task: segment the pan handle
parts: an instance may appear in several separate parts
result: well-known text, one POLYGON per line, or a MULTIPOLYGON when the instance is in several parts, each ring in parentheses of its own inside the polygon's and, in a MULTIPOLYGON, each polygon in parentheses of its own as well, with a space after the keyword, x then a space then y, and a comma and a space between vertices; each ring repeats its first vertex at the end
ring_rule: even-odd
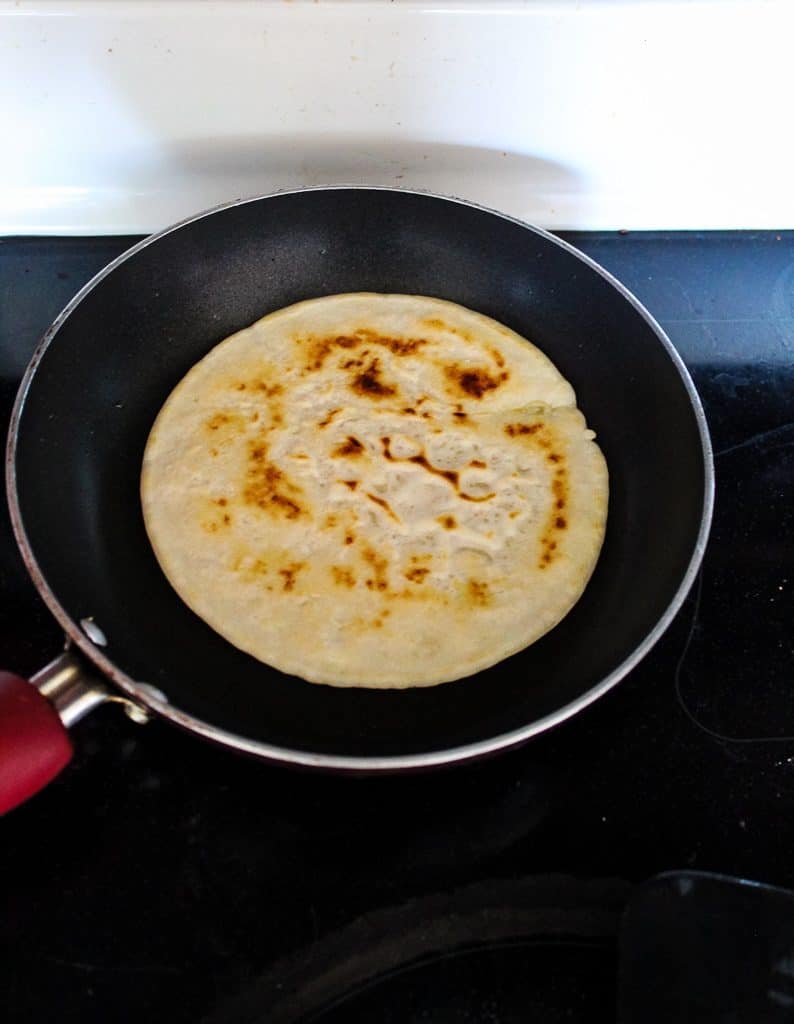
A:
POLYGON ((128 702, 108 691, 103 682, 91 675, 77 655, 67 650, 28 680, 9 672, 0 672, 0 815, 10 811, 43 788, 59 774, 72 758, 73 748, 67 729, 95 707, 108 700, 128 702))

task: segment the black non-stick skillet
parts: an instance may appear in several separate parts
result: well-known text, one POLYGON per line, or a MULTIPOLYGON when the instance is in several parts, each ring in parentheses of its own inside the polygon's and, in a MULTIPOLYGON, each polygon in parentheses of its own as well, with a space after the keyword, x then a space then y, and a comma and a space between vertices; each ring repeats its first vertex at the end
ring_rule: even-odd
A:
POLYGON ((213 741, 270 760, 337 770, 378 772, 413 769, 473 759, 519 743, 569 717, 618 683, 661 637, 693 582, 706 542, 712 509, 713 471, 707 427, 692 381, 660 326, 616 280, 575 249, 535 227, 459 200, 388 188, 337 187, 302 190, 236 202, 198 216, 139 243, 104 269, 72 300, 44 336, 23 379, 8 436, 7 483, 14 530, 30 574, 71 643, 67 651, 28 684, 7 673, 0 678, 0 807, 9 808, 37 789, 65 763, 72 750, 63 725, 113 694, 213 741), (493 668, 457 683, 408 691, 339 690, 285 676, 232 647, 184 606, 161 573, 144 532, 139 496, 141 458, 152 421, 177 380, 218 341, 269 312, 305 298, 359 290, 423 294, 452 300, 499 320, 536 343, 571 382, 609 464, 610 498, 606 539, 596 570, 582 598, 567 617, 538 643, 493 668))

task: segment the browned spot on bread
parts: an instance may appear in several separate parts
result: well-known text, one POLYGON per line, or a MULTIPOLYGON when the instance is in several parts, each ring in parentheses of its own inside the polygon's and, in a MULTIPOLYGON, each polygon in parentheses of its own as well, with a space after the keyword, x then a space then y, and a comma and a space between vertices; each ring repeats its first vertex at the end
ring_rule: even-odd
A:
MULTIPOLYGON (((427 340, 423 338, 396 338, 381 335, 377 332, 366 328, 358 328, 355 333, 361 341, 371 345, 376 345, 387 349, 396 356, 404 356, 413 354, 421 347, 427 344, 427 340)), ((361 354, 368 355, 368 349, 361 354)))
POLYGON ((279 575, 283 578, 283 590, 290 593, 295 587, 297 574, 306 564, 302 562, 293 562, 287 566, 278 570, 279 575))
POLYGON ((426 470, 447 480, 457 489, 458 485, 459 475, 456 471, 448 470, 442 470, 435 467, 430 463, 424 454, 419 454, 402 461, 408 461, 420 466, 426 470))
POLYGON ((492 347, 488 348, 489 353, 498 367, 501 369, 505 365, 505 361, 501 353, 496 349, 492 347))
POLYGON ((483 607, 491 604, 491 596, 487 582, 477 580, 470 578, 467 582, 467 587, 466 591, 468 599, 472 605, 483 607))
POLYGON ((555 508, 560 509, 565 507, 567 495, 567 480, 565 472, 556 475, 552 482, 552 491, 555 498, 555 508))
POLYGON ((323 428, 330 424, 337 413, 341 411, 338 407, 333 409, 329 410, 323 420, 318 423, 319 428, 323 428))
POLYGON ((299 341, 308 341, 308 351, 305 369, 309 371, 317 371, 322 369, 325 361, 334 348, 352 349, 358 346, 361 342, 360 338, 350 336, 338 335, 339 336, 316 339, 312 337, 305 339, 295 339, 299 341))
POLYGON ((540 540, 540 549, 539 568, 546 568, 554 559, 558 550, 558 539, 561 532, 568 528, 568 519, 561 513, 568 503, 568 484, 567 471, 563 464, 563 456, 560 460, 551 481, 552 499, 552 506, 549 517, 540 540))
POLYGON ((217 457, 220 451, 216 448, 211 448, 210 451, 210 455, 213 457, 217 457))
POLYGON ((496 496, 495 492, 490 492, 487 494, 480 496, 475 496, 467 494, 463 492, 459 492, 459 495, 463 500, 471 502, 482 502, 490 500, 496 496))
POLYGON ((356 583, 356 577, 350 568, 344 566, 332 565, 331 570, 332 576, 335 584, 339 586, 344 586, 350 588, 354 587, 356 583))
POLYGON ((215 413, 205 421, 205 428, 214 433, 224 427, 239 427, 242 423, 242 418, 237 414, 220 411, 215 413))
POLYGON ((330 529, 336 526, 338 522, 338 517, 334 514, 330 514, 325 517, 324 523, 324 528, 330 529))
POLYGON ((437 520, 445 529, 449 530, 453 529, 457 526, 457 522, 454 516, 450 515, 444 515, 437 518, 437 520))
MULTIPOLYGON (((305 370, 312 372, 321 370, 333 349, 354 350, 363 344, 376 345, 387 349, 394 355, 400 357, 413 354, 421 347, 427 343, 427 339, 417 338, 401 338, 385 337, 362 327, 351 335, 338 335, 334 337, 297 339, 301 342, 308 341, 308 349, 305 370)), ((363 365, 359 358, 342 363, 343 368, 363 365)), ((366 356, 369 350, 364 350, 361 356, 366 356)))
POLYGON ((349 435, 344 442, 340 443, 332 452, 332 456, 339 457, 356 457, 361 455, 364 450, 364 445, 358 439, 353 436, 349 435))
POLYGON ((358 484, 358 480, 342 480, 340 482, 347 486, 352 492, 357 488, 358 484))
POLYGON ((396 521, 400 522, 399 518, 395 513, 387 501, 369 492, 365 492, 365 496, 372 501, 384 509, 389 516, 396 521))
POLYGON ((442 595, 438 590, 429 585, 419 587, 419 586, 409 584, 402 589, 391 591, 389 595, 391 598, 409 601, 432 601, 437 602, 444 606, 448 605, 448 599, 442 595))
POLYGON ((385 347, 394 355, 401 356, 412 355, 427 343, 426 339, 411 338, 407 339, 385 338, 378 337, 373 339, 374 343, 385 347))
POLYGON ((404 576, 411 582, 418 584, 422 584, 430 571, 429 568, 416 566, 405 571, 404 576))
POLYGON ((344 541, 346 545, 350 545, 354 543, 355 539, 355 535, 351 532, 347 532, 345 536, 344 541))
POLYGON ((543 428, 543 424, 539 422, 529 424, 525 424, 519 423, 506 425, 504 429, 507 434, 512 437, 526 435, 533 435, 543 428))
POLYGON ((545 454, 545 461, 553 471, 550 481, 552 496, 551 507, 547 521, 540 538, 539 568, 544 569, 552 563, 558 551, 558 544, 555 538, 559 536, 559 532, 566 529, 568 524, 566 518, 560 514, 565 507, 568 500, 568 475, 564 452, 559 450, 558 443, 548 425, 540 421, 530 423, 518 423, 508 424, 505 428, 506 433, 512 437, 523 436, 545 454))
MULTIPOLYGON (((223 512, 221 515, 206 519, 202 524, 203 528, 208 532, 215 533, 221 528, 230 526, 232 522, 232 516, 227 512, 223 512)), ((224 497, 210 499, 210 504, 218 509, 222 510, 226 508, 228 504, 228 500, 224 497)))
POLYGON ((301 489, 291 482, 285 472, 268 459, 268 447, 264 441, 255 439, 248 442, 248 457, 242 496, 245 503, 259 508, 264 511, 290 519, 297 519, 304 511, 297 499, 302 493, 301 489))
POLYGON ((365 364, 365 360, 362 356, 358 358, 351 358, 344 360, 339 363, 339 369, 348 370, 354 368, 362 368, 365 364))
POLYGON ((241 390, 246 390, 246 385, 244 382, 240 382, 236 384, 236 390, 243 391, 241 390))
POLYGON ((370 362, 368 367, 354 377, 351 383, 351 387, 354 392, 369 398, 377 399, 397 395, 397 386, 384 382, 381 377, 380 362, 375 356, 370 362))
POLYGON ((405 407, 401 410, 403 414, 412 415, 416 415, 416 411, 414 408, 410 407, 405 407))
POLYGON ((544 569, 554 561, 558 547, 555 537, 568 526, 566 518, 560 514, 565 507, 568 499, 568 480, 564 454, 556 449, 553 439, 553 435, 542 421, 528 424, 516 423, 506 425, 505 430, 510 437, 524 436, 545 453, 546 462, 555 467, 551 480, 552 502, 550 513, 540 538, 539 568, 544 569))
POLYGON ((244 553, 238 551, 231 565, 232 571, 240 574, 245 579, 250 581, 254 579, 258 576, 266 575, 268 571, 268 566, 264 559, 258 557, 251 563, 244 553))
POLYGON ((445 365, 444 370, 445 376, 456 388, 467 396, 479 399, 488 392, 496 389, 509 378, 509 374, 506 370, 494 376, 487 369, 466 367, 456 363, 445 365))
POLYGON ((492 493, 479 497, 471 496, 460 491, 459 484, 459 475, 457 471, 439 469, 431 464, 424 454, 419 454, 401 459, 397 459, 390 450, 390 437, 381 437, 382 444, 385 458, 392 461, 410 462, 421 467, 427 471, 445 479, 452 485, 463 500, 479 502, 492 499, 496 494, 492 493))
POLYGON ((471 341, 471 335, 466 329, 457 327, 446 322, 442 319, 438 317, 431 317, 422 320, 422 325, 437 330, 442 330, 462 338, 467 341, 471 341))
POLYGON ((369 589, 375 589, 381 591, 388 589, 388 579, 387 575, 388 567, 388 561, 385 557, 379 556, 370 546, 365 546, 362 551, 362 556, 364 560, 370 567, 374 575, 366 580, 366 584, 369 589))
POLYGON ((469 466, 475 468, 487 468, 486 463, 483 461, 478 459, 474 459, 470 461, 469 466))
POLYGON ((252 382, 252 387, 256 390, 261 392, 268 397, 272 397, 283 393, 283 386, 279 383, 270 384, 260 378, 252 382))

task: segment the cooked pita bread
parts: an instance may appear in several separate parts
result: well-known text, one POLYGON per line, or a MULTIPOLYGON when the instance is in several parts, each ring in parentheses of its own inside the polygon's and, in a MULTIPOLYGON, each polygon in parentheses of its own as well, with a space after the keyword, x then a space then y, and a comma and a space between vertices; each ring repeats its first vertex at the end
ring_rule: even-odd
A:
POLYGON ((228 641, 269 665, 312 682, 341 686, 394 687, 428 686, 471 675, 526 647, 556 625, 579 598, 595 565, 604 536, 608 494, 607 465, 565 379, 539 349, 497 322, 450 302, 423 296, 357 293, 313 299, 275 312, 220 343, 180 381, 161 410, 146 445, 141 486, 145 525, 160 565, 182 600, 228 641))

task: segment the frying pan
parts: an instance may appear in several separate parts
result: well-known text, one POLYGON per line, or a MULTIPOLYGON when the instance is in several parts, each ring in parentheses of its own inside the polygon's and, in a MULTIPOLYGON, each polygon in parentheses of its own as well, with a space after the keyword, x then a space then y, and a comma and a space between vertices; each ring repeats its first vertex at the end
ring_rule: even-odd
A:
POLYGON ((235 202, 196 216, 139 243, 104 269, 76 295, 45 334, 23 379, 13 414, 7 452, 7 486, 15 534, 33 581, 68 637, 69 649, 28 683, 6 673, 0 681, 0 807, 12 807, 55 774, 71 754, 66 724, 103 699, 121 699, 217 743, 273 761, 345 771, 393 771, 466 761, 518 744, 566 719, 609 690, 645 655, 666 629, 690 588, 704 551, 713 507, 713 466, 705 417, 687 371, 666 335, 632 295, 594 262, 549 233, 471 203, 413 191, 371 187, 338 187, 300 190, 235 202), (350 291, 399 292, 443 297, 493 317, 536 343, 574 385, 580 406, 597 434, 610 471, 609 515, 603 551, 583 597, 559 625, 536 644, 474 677, 441 686, 404 691, 330 688, 286 676, 232 647, 191 612, 167 583, 148 544, 139 503, 139 476, 144 445, 155 416, 177 381, 217 342, 273 310, 310 297, 350 291))

